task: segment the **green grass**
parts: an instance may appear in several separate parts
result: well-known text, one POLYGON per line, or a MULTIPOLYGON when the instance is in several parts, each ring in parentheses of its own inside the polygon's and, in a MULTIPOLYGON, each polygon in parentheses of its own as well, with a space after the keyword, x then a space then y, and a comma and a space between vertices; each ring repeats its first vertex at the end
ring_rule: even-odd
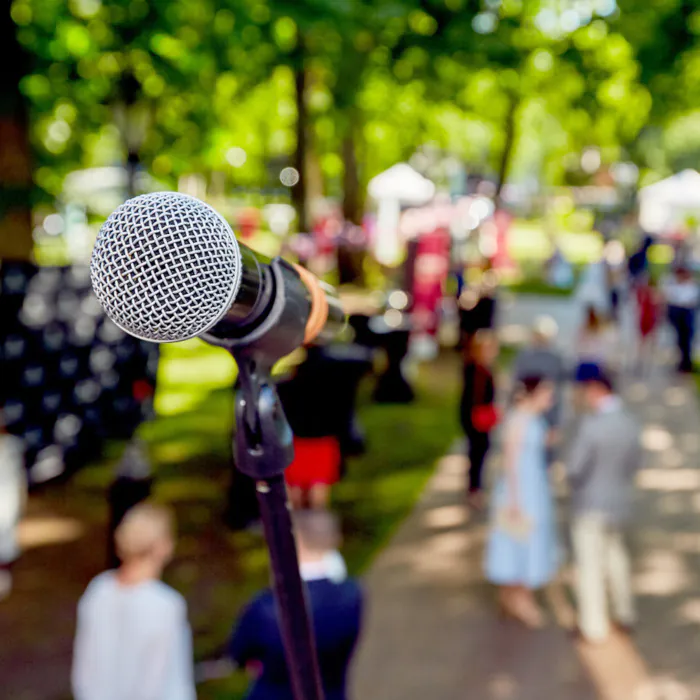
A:
MULTIPOLYGON (((256 592, 269 584, 266 548, 260 534, 225 532, 220 522, 230 465, 230 438, 233 422, 232 393, 235 365, 223 351, 196 342, 175 346, 164 346, 157 395, 159 418, 141 428, 156 468, 156 497, 173 505, 177 511, 180 539, 178 560, 168 573, 168 580, 188 598, 195 639, 195 654, 199 659, 208 656, 225 641, 240 608, 256 592)), ((381 405, 370 402, 371 380, 362 385, 358 417, 366 432, 367 454, 349 461, 347 475, 333 491, 334 507, 340 515, 344 533, 343 552, 352 575, 364 573, 376 553, 411 510, 439 458, 449 449, 458 432, 459 359, 455 352, 420 370, 414 383, 418 394, 415 403, 407 405, 381 405)), ((199 694, 200 700, 235 700, 242 697, 248 681, 240 672, 225 680, 202 685, 199 694)), ((97 494, 110 482, 111 468, 107 463, 79 473, 76 480, 83 492, 97 494)))
MULTIPOLYGON (((517 262, 536 261, 543 261, 550 257, 552 249, 550 240, 541 222, 518 220, 513 223, 509 235, 508 244, 509 252, 517 262)), ((565 257, 574 265, 582 265, 593 261, 599 257, 602 251, 602 241, 600 235, 593 231, 556 231, 556 241, 565 257)))
MULTIPOLYGON (((241 607, 257 592, 269 584, 267 552, 261 534, 226 531, 221 520, 231 465, 230 441, 233 424, 232 383, 236 368, 223 351, 197 343, 163 347, 157 402, 161 415, 140 429, 148 445, 155 471, 157 499, 172 504, 177 514, 179 534, 178 556, 165 578, 187 597, 194 634, 195 656, 199 659, 212 655, 227 638, 241 607)), ((376 554, 413 507, 438 459, 448 451, 458 433, 459 356, 449 353, 432 364, 422 367, 413 383, 417 392, 416 402, 406 405, 379 405, 371 402, 372 379, 361 387, 358 416, 366 432, 367 454, 350 460, 346 476, 333 490, 334 509, 340 514, 344 535, 343 552, 352 575, 362 575, 376 554)), ((102 463, 77 473, 65 495, 56 494, 56 498, 70 498, 72 512, 88 522, 99 522, 104 506, 104 493, 113 476, 113 465, 122 450, 113 444, 102 463)), ((199 690, 199 700, 236 700, 242 698, 249 679, 239 672, 228 679, 204 684, 199 690)), ((95 534, 97 547, 101 546, 101 532, 95 534)))
MULTIPOLYGON (((509 251, 518 268, 515 274, 505 277, 502 281, 502 286, 515 294, 567 297, 573 293, 575 287, 561 288, 550 285, 545 279, 544 265, 553 253, 552 244, 541 222, 516 220, 509 233, 508 244, 509 251)), ((576 280, 581 268, 589 263, 598 259, 602 251, 602 241, 600 235, 594 231, 571 231, 564 230, 556 232, 556 241, 564 255, 574 267, 574 276, 576 280)))
POLYGON ((503 281, 502 286, 509 291, 517 295, 533 295, 544 296, 569 297, 573 294, 575 286, 562 288, 554 286, 549 284, 544 280, 537 278, 527 277, 525 278, 511 281, 507 280, 503 281))

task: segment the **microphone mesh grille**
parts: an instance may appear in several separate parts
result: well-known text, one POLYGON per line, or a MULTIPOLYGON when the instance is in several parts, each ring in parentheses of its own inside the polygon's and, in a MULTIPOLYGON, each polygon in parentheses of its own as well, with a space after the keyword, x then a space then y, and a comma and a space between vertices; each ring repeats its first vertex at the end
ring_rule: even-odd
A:
POLYGON ((112 213, 99 232, 91 261, 91 278, 95 293, 110 318, 125 331, 141 339, 157 342, 172 342, 185 340, 201 334, 213 326, 231 306, 238 291, 241 274, 241 257, 235 236, 226 221, 208 205, 190 196, 171 192, 162 192, 136 197, 127 201, 112 213))

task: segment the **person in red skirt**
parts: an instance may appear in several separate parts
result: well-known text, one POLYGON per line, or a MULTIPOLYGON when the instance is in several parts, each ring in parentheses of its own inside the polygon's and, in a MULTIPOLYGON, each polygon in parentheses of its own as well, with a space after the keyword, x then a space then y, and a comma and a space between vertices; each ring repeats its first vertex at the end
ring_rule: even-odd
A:
POLYGON ((661 307, 661 296, 654 281, 647 275, 636 287, 639 338, 638 355, 638 370, 641 375, 650 367, 653 357, 655 341, 661 307))
POLYGON ((326 509, 330 501, 330 489, 340 478, 341 454, 339 440, 334 436, 328 436, 307 438, 294 436, 295 457, 285 474, 293 509, 300 509, 307 507, 314 509, 326 509))
POLYGON ((312 347, 307 350, 307 357, 296 369, 291 378, 278 384, 277 388, 284 411, 294 434, 294 460, 285 473, 291 502, 295 509, 308 508, 326 509, 329 505, 331 488, 341 477, 344 456, 353 454, 351 435, 354 421, 354 399, 358 383, 365 372, 366 359, 356 360, 348 350, 334 352, 332 347, 312 347))

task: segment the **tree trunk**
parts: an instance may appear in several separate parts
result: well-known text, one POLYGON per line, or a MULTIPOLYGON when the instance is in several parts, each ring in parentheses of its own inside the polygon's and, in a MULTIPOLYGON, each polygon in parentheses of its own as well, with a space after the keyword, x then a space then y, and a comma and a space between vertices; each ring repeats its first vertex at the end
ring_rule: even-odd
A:
POLYGON ((126 176, 126 198, 129 199, 138 195, 136 184, 137 177, 140 166, 140 156, 139 149, 144 137, 145 127, 142 114, 137 115, 134 110, 138 102, 140 90, 140 84, 131 72, 126 72, 121 79, 118 90, 119 99, 123 110, 121 127, 123 144, 126 155, 125 166, 126 176))
POLYGON ((495 203, 498 209, 501 205, 501 200, 502 190, 506 183, 509 173, 516 140, 516 130, 517 126, 516 119, 520 102, 519 98, 511 95, 504 125, 505 135, 505 140, 500 162, 499 167, 497 187, 495 195, 495 203))
POLYGON ((31 206, 32 176, 32 162, 29 138, 29 123, 28 112, 19 88, 19 82, 28 70, 28 59, 16 38, 16 28, 6 8, 0 21, 0 42, 5 48, 6 61, 0 76, 0 260, 29 260, 33 248, 31 206))
POLYGON ((307 143, 307 128, 308 114, 306 104, 306 69, 304 63, 305 52, 303 43, 300 39, 297 51, 297 63, 295 67, 295 87, 297 114, 296 133, 297 141, 294 156, 294 166, 299 175, 299 182, 291 188, 291 196, 293 205, 297 213, 298 227, 299 232, 308 232, 305 170, 307 143))
MULTIPOLYGON (((364 202, 359 178, 356 137, 358 133, 357 122, 357 111, 352 107, 345 110, 346 115, 341 150, 341 154, 344 165, 343 184, 343 216, 347 223, 346 234, 351 234, 354 227, 362 224, 364 202)), ((340 284, 364 284, 364 263, 366 256, 366 250, 353 241, 351 236, 343 236, 337 251, 338 276, 340 284)))
POLYGON ((356 126, 354 122, 354 114, 349 120, 342 144, 342 157, 344 165, 343 188, 343 215, 346 220, 358 225, 362 224, 363 201, 359 178, 355 136, 356 132, 356 126))
POLYGON ((138 151, 129 149, 127 156, 126 165, 127 180, 126 191, 127 199, 131 199, 139 194, 136 187, 136 180, 140 163, 140 157, 138 151))
POLYGON ((313 219, 313 211, 311 205, 317 200, 325 196, 325 183, 320 159, 316 150, 312 131, 307 137, 305 167, 306 183, 305 191, 307 211, 313 219))

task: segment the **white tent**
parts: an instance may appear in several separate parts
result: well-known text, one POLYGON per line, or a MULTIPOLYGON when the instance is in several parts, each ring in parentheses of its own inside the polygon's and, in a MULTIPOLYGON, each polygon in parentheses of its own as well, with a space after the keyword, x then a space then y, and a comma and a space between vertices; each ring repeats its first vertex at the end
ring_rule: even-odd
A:
MULTIPOLYGON (((63 189, 63 196, 67 201, 79 203, 99 215, 107 216, 124 201, 127 192, 128 176, 126 169, 120 166, 107 166, 74 171, 65 177, 63 189)), ((139 192, 149 192, 169 189, 165 185, 156 181, 147 172, 138 172, 136 185, 139 192)))
POLYGON ((683 225, 688 215, 700 216, 700 173, 691 169, 687 169, 657 183, 641 188, 639 192, 640 212, 639 218, 641 227, 647 232, 660 234, 670 234, 683 225))
POLYGON ((435 186, 433 182, 424 177, 409 165, 405 163, 399 163, 373 178, 369 183, 368 190, 371 197, 378 201, 386 199, 397 200, 400 204, 421 206, 431 200, 435 193, 435 186))
POLYGON ((394 265, 399 262, 401 255, 401 246, 399 238, 399 222, 401 206, 406 205, 420 206, 429 202, 435 196, 435 185, 406 163, 398 163, 369 181, 368 194, 377 201, 378 208, 376 237, 374 246, 377 259, 383 264, 394 265))

